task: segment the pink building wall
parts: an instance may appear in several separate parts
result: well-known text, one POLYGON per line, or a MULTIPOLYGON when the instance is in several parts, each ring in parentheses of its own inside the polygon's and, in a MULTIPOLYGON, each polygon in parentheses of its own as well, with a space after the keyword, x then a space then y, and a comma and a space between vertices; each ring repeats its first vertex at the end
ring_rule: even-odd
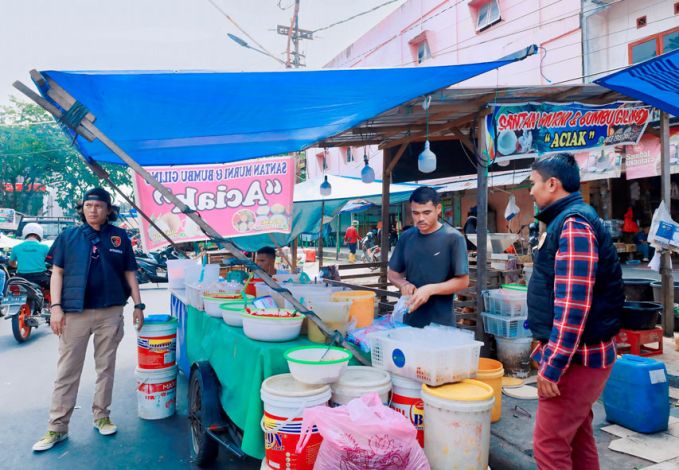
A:
MULTIPOLYGON (((582 83, 582 47, 580 23, 581 0, 498 0, 501 17, 500 21, 480 31, 476 31, 477 6, 488 0, 409 0, 328 63, 326 68, 383 67, 417 66, 417 48, 412 42, 426 36, 432 56, 422 62, 422 66, 458 64, 491 61, 534 44, 541 47, 539 54, 464 82, 459 87, 484 87, 526 85, 543 85, 551 83, 582 83)), ((328 173, 347 176, 359 176, 362 166, 363 148, 351 148, 356 161, 346 162, 346 149, 327 149, 326 164, 328 173)), ((307 151, 307 170, 310 178, 321 176, 323 170, 322 159, 315 156, 323 150, 311 149, 307 151)), ((367 152, 378 179, 381 178, 382 154, 376 147, 369 147, 367 152)))

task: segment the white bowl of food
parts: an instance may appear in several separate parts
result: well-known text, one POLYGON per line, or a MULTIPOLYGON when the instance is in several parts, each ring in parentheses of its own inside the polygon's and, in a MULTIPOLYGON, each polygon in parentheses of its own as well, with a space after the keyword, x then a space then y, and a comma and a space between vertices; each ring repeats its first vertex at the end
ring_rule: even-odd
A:
POLYGON ((284 356, 287 360, 290 371, 294 378, 300 382, 311 385, 329 384, 337 381, 342 373, 346 368, 352 356, 351 352, 346 349, 332 346, 319 345, 317 346, 305 346, 293 348, 285 352, 284 356))

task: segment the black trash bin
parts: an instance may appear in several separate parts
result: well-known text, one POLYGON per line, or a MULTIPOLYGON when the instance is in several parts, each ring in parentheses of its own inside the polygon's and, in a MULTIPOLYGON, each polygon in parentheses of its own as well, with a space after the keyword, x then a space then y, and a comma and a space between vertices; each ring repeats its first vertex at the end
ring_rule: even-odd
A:
POLYGON ((651 279, 632 278, 634 279, 623 279, 624 285, 624 291, 626 300, 631 301, 654 301, 653 290, 650 284, 655 281, 651 279))
POLYGON ((637 301, 625 301, 623 309, 623 313, 621 321, 621 327, 625 329, 636 330, 646 330, 655 328, 658 320, 658 314, 663 310, 663 305, 655 302, 637 301))

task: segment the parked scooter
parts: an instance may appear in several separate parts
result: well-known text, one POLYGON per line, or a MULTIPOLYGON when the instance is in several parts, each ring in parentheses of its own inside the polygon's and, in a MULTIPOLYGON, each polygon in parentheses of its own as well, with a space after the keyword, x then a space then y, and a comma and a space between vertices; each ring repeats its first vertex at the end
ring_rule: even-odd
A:
POLYGON ((11 320, 13 336, 17 342, 22 343, 28 340, 33 329, 45 324, 50 325, 50 298, 49 289, 43 288, 17 275, 11 276, 5 264, 0 261, 0 265, 6 280, 2 290, 2 300, 0 304, 0 317, 11 320))
POLYGON ((178 259, 178 255, 172 247, 167 247, 166 249, 156 252, 146 253, 140 250, 135 251, 135 257, 137 262, 138 268, 136 277, 139 284, 150 283, 161 283, 168 282, 167 271, 167 259, 178 259))

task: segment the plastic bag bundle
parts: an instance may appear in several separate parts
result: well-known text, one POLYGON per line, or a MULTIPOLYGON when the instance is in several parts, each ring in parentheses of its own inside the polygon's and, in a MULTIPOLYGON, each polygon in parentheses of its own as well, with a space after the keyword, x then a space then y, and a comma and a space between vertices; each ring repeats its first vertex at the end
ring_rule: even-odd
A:
POLYGON ((430 466, 423 450, 416 441, 417 431, 407 418, 396 411, 383 405, 378 393, 371 393, 350 401, 347 405, 334 408, 322 407, 312 407, 304 410, 301 437, 296 449, 298 453, 302 451, 311 436, 311 430, 315 425, 323 438, 314 467, 315 470, 429 470, 430 466))
POLYGON ((519 214, 520 210, 519 206, 517 205, 515 195, 511 194, 509 197, 508 203, 505 210, 504 214, 504 218, 508 221, 512 220, 515 216, 519 214))
POLYGON ((392 321, 400 323, 404 323, 404 319, 409 312, 409 308, 408 303, 410 299, 410 296, 404 296, 406 295, 400 297, 394 307, 392 315, 392 321))

